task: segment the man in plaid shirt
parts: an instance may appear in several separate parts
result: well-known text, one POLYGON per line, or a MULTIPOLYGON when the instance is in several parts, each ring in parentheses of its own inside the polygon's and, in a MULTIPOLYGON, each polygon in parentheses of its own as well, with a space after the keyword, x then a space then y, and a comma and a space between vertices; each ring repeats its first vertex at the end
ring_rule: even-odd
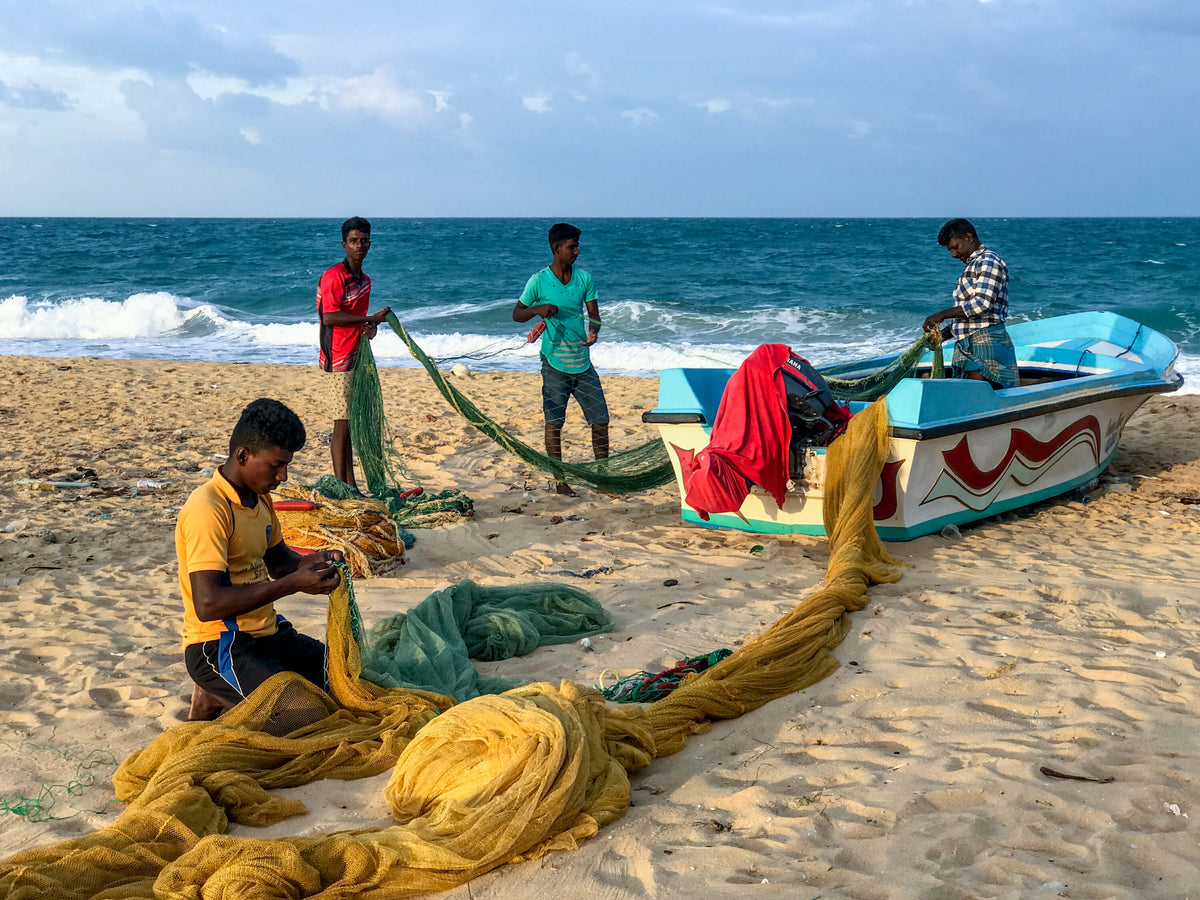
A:
POLYGON ((967 219, 957 218, 947 222, 939 231, 938 242, 965 266, 953 293, 954 306, 929 315, 923 326, 926 331, 941 328, 944 321, 950 320, 949 326, 943 328, 943 336, 955 339, 952 363, 954 376, 986 380, 998 389, 1017 386, 1018 376, 1014 349, 1004 324, 1008 314, 1008 269, 998 255, 981 244, 973 225, 967 219))

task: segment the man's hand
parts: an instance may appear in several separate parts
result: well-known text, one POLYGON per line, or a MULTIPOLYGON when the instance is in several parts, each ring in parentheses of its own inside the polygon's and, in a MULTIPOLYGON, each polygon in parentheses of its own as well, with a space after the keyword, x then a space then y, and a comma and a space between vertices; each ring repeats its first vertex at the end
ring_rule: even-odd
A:
POLYGON ((535 308, 535 313, 539 316, 546 318, 552 317, 557 313, 558 308, 555 304, 542 304, 535 308))
POLYGON ((340 584, 341 575, 331 563, 344 561, 343 553, 335 550, 322 550, 303 557, 300 561, 295 572, 288 577, 296 591, 311 594, 330 594, 340 584))
POLYGON ((594 331, 589 331, 586 338, 584 342, 584 346, 590 346, 596 343, 598 339, 598 332, 594 331))
POLYGON ((922 327, 925 332, 938 331, 942 319, 942 313, 934 313, 925 319, 922 327))
POLYGON ((375 323, 367 323, 363 329, 363 334, 369 341, 377 335, 378 327, 375 323))
POLYGON ((367 323, 371 325, 377 326, 385 321, 387 316, 391 311, 390 306, 383 308, 374 314, 367 317, 367 323))

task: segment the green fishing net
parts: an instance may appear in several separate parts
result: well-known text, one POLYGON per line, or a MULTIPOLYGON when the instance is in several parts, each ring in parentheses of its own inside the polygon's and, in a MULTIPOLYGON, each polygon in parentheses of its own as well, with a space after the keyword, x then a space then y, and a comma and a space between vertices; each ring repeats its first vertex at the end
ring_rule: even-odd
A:
MULTIPOLYGON (((425 369, 447 402, 470 424, 529 465, 547 473, 555 479, 572 483, 586 483, 597 489, 617 493, 632 493, 659 486, 674 480, 673 466, 661 439, 656 439, 640 446, 611 456, 605 459, 579 463, 568 463, 550 457, 519 440, 510 432, 480 411, 478 407, 449 382, 435 364, 413 340, 392 312, 388 314, 388 323, 405 344, 413 356, 425 369)), ((355 382, 357 387, 359 371, 369 366, 374 373, 374 363, 368 351, 366 361, 361 357, 356 369, 355 382)), ((359 392, 356 386, 351 403, 358 402, 359 392)), ((353 404, 351 414, 355 415, 353 404)))
MULTIPOLYGON (((574 463, 554 459, 525 443, 488 416, 450 382, 432 359, 419 347, 393 313, 389 313, 386 321, 426 371, 444 398, 467 422, 529 465, 560 481, 588 484, 595 488, 615 493, 633 493, 665 484, 675 479, 671 461, 660 438, 602 460, 574 463)), ((415 484, 417 479, 405 468, 392 448, 391 433, 383 410, 378 375, 369 342, 364 342, 353 380, 350 414, 351 436, 373 496, 403 509, 403 491, 390 485, 415 484)), ((821 370, 837 399, 873 401, 889 392, 900 380, 914 374, 926 350, 933 350, 932 378, 944 377, 940 335, 928 332, 890 364, 865 376, 851 379, 837 378, 838 371, 852 371, 855 364, 821 370)))
POLYGON ((362 649, 363 678, 383 687, 418 689, 451 696, 459 703, 484 694, 504 692, 522 683, 508 678, 481 676, 469 660, 495 661, 523 655, 543 645, 565 643, 612 630, 612 616, 587 592, 556 583, 487 588, 465 579, 435 592, 407 613, 397 614, 376 623, 363 636, 360 613, 351 595, 351 625, 362 649))
POLYGON ((944 364, 941 335, 936 332, 927 332, 892 362, 877 370, 859 378, 845 379, 837 377, 840 372, 852 371, 861 364, 853 363, 819 370, 828 383, 835 398, 841 401, 873 401, 887 394, 904 378, 911 377, 918 367, 926 350, 933 350, 931 378, 944 378, 944 364))

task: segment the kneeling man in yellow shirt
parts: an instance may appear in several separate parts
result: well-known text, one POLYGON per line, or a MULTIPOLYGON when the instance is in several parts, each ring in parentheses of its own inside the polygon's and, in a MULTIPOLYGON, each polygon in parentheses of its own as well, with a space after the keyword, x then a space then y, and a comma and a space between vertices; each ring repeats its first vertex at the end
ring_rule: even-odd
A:
POLYGON ((271 676, 282 671, 295 671, 322 688, 326 686, 325 645, 300 633, 274 609, 274 601, 296 593, 330 594, 341 581, 333 562, 343 559, 339 551, 321 551, 304 557, 286 545, 269 493, 287 480, 287 466, 306 440, 305 428, 295 413, 279 401, 262 398, 247 405, 232 433, 228 457, 209 482, 194 490, 178 515, 175 538, 184 615, 182 641, 187 669, 196 686, 192 700, 191 719, 212 718, 242 700, 271 676))

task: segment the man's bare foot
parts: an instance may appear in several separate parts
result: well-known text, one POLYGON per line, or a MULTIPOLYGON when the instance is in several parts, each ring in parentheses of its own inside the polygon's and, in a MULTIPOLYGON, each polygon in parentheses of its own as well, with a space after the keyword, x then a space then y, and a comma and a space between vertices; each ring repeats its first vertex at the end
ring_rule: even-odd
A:
POLYGON ((188 717, 188 721, 210 721, 215 719, 230 706, 220 698, 202 689, 198 685, 194 685, 188 717))
POLYGON ((560 495, 572 497, 577 497, 578 495, 566 482, 558 482, 556 486, 556 493, 560 495))

